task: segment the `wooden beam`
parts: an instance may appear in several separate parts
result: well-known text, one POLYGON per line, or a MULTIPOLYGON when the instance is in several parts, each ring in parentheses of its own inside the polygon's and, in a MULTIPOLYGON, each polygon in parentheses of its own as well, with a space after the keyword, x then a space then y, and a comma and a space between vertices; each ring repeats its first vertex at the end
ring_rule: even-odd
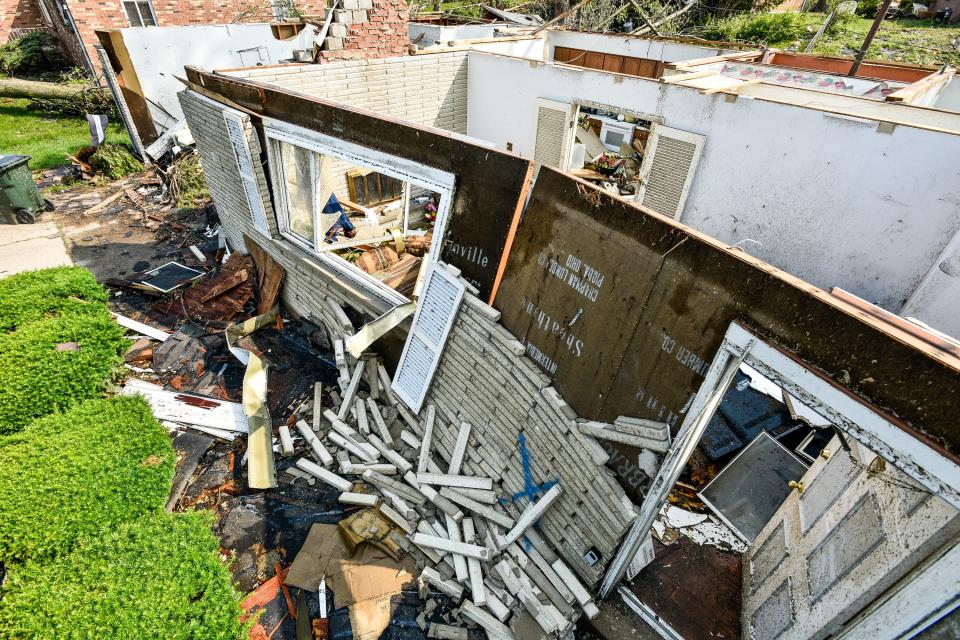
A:
POLYGON ((705 77, 719 75, 719 70, 710 70, 708 71, 703 71, 688 73, 683 73, 659 78, 663 84, 674 84, 688 80, 705 77))
POLYGON ((764 52, 760 50, 754 50, 750 51, 734 53, 669 63, 665 63, 665 68, 681 70, 712 63, 736 60, 742 60, 760 57, 764 52))
POLYGON ((700 91, 701 95, 709 95, 722 92, 734 93, 735 94, 745 87, 761 83, 763 79, 753 79, 744 81, 732 79, 731 83, 708 88, 700 91))
POLYGON ((884 101, 893 102, 898 102, 906 104, 913 104, 928 92, 934 90, 938 87, 949 82, 955 76, 955 69, 951 67, 946 67, 938 73, 932 74, 918 81, 897 90, 886 97, 884 101))

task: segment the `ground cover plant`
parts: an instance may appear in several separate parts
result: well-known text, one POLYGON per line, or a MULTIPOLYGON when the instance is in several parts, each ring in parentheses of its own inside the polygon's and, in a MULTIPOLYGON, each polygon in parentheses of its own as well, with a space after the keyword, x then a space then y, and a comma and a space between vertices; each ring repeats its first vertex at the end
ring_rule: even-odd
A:
POLYGON ((206 513, 167 514, 162 512, 148 515, 80 541, 73 552, 48 563, 32 561, 10 568, 0 604, 0 638, 7 640, 28 638, 68 640, 98 638, 162 638, 166 640, 235 640, 247 635, 238 620, 240 612, 237 595, 231 585, 229 571, 218 557, 219 543, 210 531, 213 515, 206 513))
POLYGON ((111 317, 105 302, 105 294, 96 294, 90 282, 93 276, 78 271, 44 270, 15 281, 13 285, 0 284, 0 313, 5 319, 9 313, 13 321, 3 321, 6 330, 0 333, 0 434, 8 434, 19 430, 36 418, 67 409, 102 392, 121 363, 120 355, 126 345, 122 329, 111 317), (25 303, 18 302, 15 296, 21 282, 25 303), (51 286, 45 287, 41 281, 47 274, 51 275, 51 286))
POLYGON ((6 562, 48 558, 68 552, 76 540, 113 528, 142 514, 162 510, 168 496, 175 458, 169 436, 152 415, 149 406, 141 397, 122 397, 89 400, 65 413, 51 415, 33 422, 17 434, 0 438, 0 525, 0 559, 6 562))

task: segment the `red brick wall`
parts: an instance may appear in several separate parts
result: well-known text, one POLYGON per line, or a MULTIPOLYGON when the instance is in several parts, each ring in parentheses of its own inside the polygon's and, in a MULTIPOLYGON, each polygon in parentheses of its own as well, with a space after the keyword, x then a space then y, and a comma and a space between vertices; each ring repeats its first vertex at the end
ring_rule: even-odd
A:
MULTIPOLYGON (((236 22, 268 22, 273 18, 269 1, 233 0, 154 0, 153 6, 158 26, 205 24, 220 24, 236 22)), ((98 43, 95 30, 125 28, 131 26, 119 0, 67 0, 70 9, 88 54, 99 72, 99 63, 93 46, 98 43)), ((296 2, 297 9, 304 14, 317 14, 323 12, 324 0, 301 0, 296 2)))
POLYGON ((378 58, 404 55, 408 50, 408 8, 405 0, 372 0, 372 8, 366 10, 367 21, 347 25, 346 35, 343 39, 343 48, 338 50, 322 51, 320 60, 335 60, 357 58, 378 58))
POLYGON ((45 26, 42 15, 34 0, 0 0, 0 44, 7 42, 13 30, 20 29, 33 29, 45 26))

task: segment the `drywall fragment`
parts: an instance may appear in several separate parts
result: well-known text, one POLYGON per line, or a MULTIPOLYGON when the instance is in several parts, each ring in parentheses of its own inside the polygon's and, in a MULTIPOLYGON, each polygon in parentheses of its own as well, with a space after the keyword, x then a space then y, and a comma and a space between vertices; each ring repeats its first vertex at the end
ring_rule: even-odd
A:
POLYGON ((382 440, 386 443, 391 444, 393 443, 393 439, 385 423, 379 408, 371 398, 366 399, 370 414, 373 418, 374 422, 382 440))
POLYGON ((513 635, 509 628, 492 615, 478 607, 468 600, 461 604, 460 612, 485 629, 491 637, 491 640, 513 640, 513 635))
POLYGON ((343 492, 349 492, 353 486, 352 483, 337 475, 304 458, 302 458, 296 461, 296 466, 302 470, 312 475, 343 492))
POLYGON ((379 508, 382 513, 407 533, 412 535, 413 529, 408 520, 399 513, 385 503, 381 503, 379 508))
POLYGON ((425 567, 421 573, 421 577, 427 582, 432 585, 445 594, 455 599, 462 598, 464 587, 454 582, 444 580, 437 570, 430 567, 425 567))
POLYGON ((416 477, 419 483, 452 487, 460 487, 487 490, 492 490, 492 479, 487 477, 483 477, 443 474, 429 473, 418 473, 416 477))
POLYGON ((521 515, 512 529, 500 540, 500 548, 504 548, 513 543, 542 516, 545 511, 561 496, 563 491, 560 484, 555 484, 535 503, 528 505, 521 515))
POLYGON ((347 492, 345 492, 340 494, 338 499, 340 503, 353 505, 368 506, 372 507, 377 505, 378 500, 377 496, 370 494, 366 494, 347 492))
POLYGON ((344 437, 339 433, 331 431, 327 434, 330 441, 340 447, 345 449, 355 456, 359 458, 363 461, 370 464, 376 463, 376 458, 368 453, 366 449, 362 448, 359 444, 349 439, 344 437))
POLYGON ((359 360, 348 386, 344 393, 343 401, 337 415, 338 419, 344 420, 348 414, 352 405, 360 384, 365 366, 365 360, 359 360))
POLYGON ((416 532, 411 539, 415 544, 451 553, 457 556, 472 557, 477 559, 487 561, 490 557, 490 551, 485 547, 477 545, 465 543, 436 536, 416 532))
POLYGON ((462 422, 453 451, 448 471, 448 475, 456 475, 460 474, 463 461, 468 443, 471 429, 471 425, 466 422, 462 422))
POLYGON ((561 580, 573 594, 578 603, 583 609, 589 620, 592 619, 600 612, 593 602, 589 593, 572 572, 563 562, 559 559, 553 563, 552 567, 554 571, 561 580))
POLYGON ((366 437, 370 443, 386 460, 397 467, 402 473, 406 473, 412 469, 412 464, 395 451, 386 446, 385 442, 372 433, 366 437))
MULTIPOLYGON (((482 569, 479 560, 472 558, 468 558, 467 563, 473 604, 483 607, 486 603, 486 592, 484 587, 482 569)), ((476 534, 472 518, 464 518, 462 522, 463 532, 463 540, 469 544, 476 544, 476 534)))
POLYGON ((282 425, 278 428, 281 444, 282 455, 287 456, 292 455, 294 451, 294 446, 288 425, 282 425))
POLYGON ((314 385, 314 394, 312 411, 313 421, 312 427, 315 433, 319 433, 321 425, 321 419, 323 414, 322 409, 322 383, 317 381, 314 385))
POLYGON ((304 420, 299 420, 296 424, 297 429, 308 443, 313 451, 321 461, 324 466, 330 466, 333 462, 333 457, 322 443, 318 437, 304 420))
POLYGON ((357 398, 354 403, 355 413, 357 419, 358 429, 361 434, 366 435, 370 433, 366 408, 364 400, 357 398))
POLYGON ((512 518, 503 514, 488 506, 480 503, 468 497, 457 490, 445 487, 440 489, 440 496, 464 507, 476 514, 500 525, 506 528, 510 528, 515 524, 512 518))
POLYGON ((406 500, 419 504, 426 502, 426 498, 419 491, 376 472, 368 470, 362 474, 363 479, 370 483, 392 491, 406 500))
POLYGON ((435 417, 435 408, 432 404, 428 404, 426 412, 426 416, 423 434, 417 466, 417 473, 427 472, 427 466, 430 456, 435 417))

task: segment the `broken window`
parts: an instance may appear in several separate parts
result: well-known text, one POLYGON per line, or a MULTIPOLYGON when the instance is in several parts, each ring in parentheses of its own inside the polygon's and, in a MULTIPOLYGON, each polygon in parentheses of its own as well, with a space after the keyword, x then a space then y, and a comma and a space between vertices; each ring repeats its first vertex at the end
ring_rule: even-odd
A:
POLYGON ((129 21, 131 27, 137 27, 156 26, 157 22, 152 5, 149 1, 142 1, 124 0, 122 4, 129 21))
POLYGON ((279 225, 282 235, 318 255, 333 257, 371 280, 409 298, 412 294, 428 259, 435 226, 446 203, 444 193, 428 184, 394 171, 388 166, 365 165, 337 155, 331 149, 324 153, 306 140, 300 143, 288 138, 273 137, 268 133, 277 189, 279 225))

